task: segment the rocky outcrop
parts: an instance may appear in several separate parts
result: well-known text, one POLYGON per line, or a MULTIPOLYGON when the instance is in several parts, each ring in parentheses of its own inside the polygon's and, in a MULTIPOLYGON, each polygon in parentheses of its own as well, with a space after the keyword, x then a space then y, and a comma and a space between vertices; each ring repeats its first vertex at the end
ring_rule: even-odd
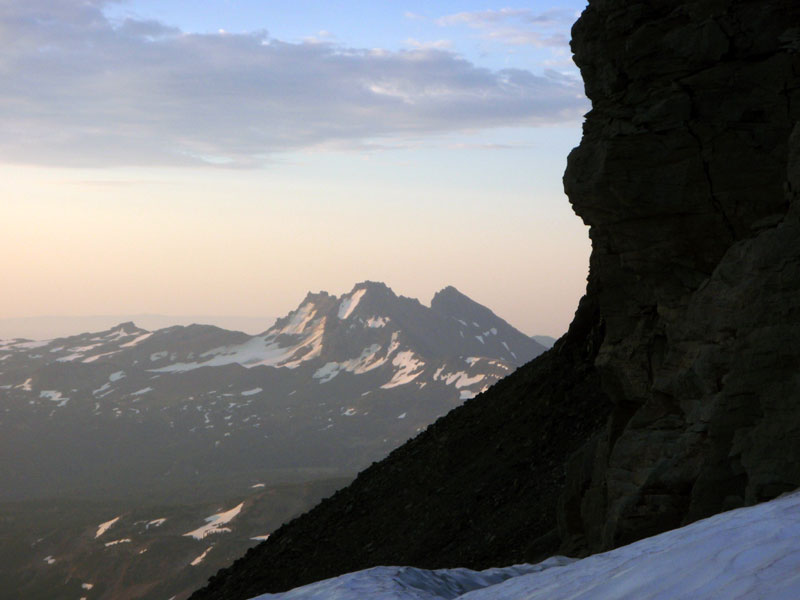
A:
POLYGON ((727 509, 771 498, 800 485, 800 142, 800 7, 792 0, 629 0, 592 0, 575 27, 573 49, 593 107, 585 122, 583 142, 570 156, 564 183, 576 212, 589 224, 593 247, 587 291, 568 334, 553 349, 444 418, 382 462, 363 472, 355 483, 280 531, 216 578, 194 598, 243 598, 378 564, 406 564, 424 567, 485 566, 537 560, 556 550, 577 554, 611 548, 727 509))
POLYGON ((797 178, 800 162, 800 5, 789 0, 615 2, 594 0, 574 28, 574 52, 593 106, 585 121, 583 142, 570 156, 564 183, 575 210, 592 229, 591 281, 606 335, 595 364, 615 409, 604 434, 571 463, 571 491, 563 498, 562 529, 566 549, 605 549, 730 508, 764 500, 800 485, 800 228, 797 178))

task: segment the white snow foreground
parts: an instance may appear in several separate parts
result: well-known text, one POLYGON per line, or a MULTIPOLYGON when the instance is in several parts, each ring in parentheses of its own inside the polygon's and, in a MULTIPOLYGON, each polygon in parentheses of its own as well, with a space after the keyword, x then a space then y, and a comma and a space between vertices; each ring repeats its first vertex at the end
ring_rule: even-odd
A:
POLYGON ((800 493, 796 492, 769 502, 721 514, 605 553, 574 561, 559 556, 535 565, 524 565, 478 572, 462 569, 430 571, 405 567, 378 567, 312 584, 284 593, 259 595, 257 600, 340 600, 358 598, 377 600, 660 600, 689 599, 693 600, 746 599, 795 600, 800 597, 800 493))
POLYGON ((480 572, 461 568, 437 570, 433 571, 408 567, 377 567, 315 583, 280 594, 264 594, 252 600, 278 599, 283 600, 351 600, 359 598, 374 600, 450 600, 464 597, 465 593, 483 588, 489 589, 506 580, 570 562, 566 557, 554 557, 536 565, 520 565, 504 568, 488 569, 480 572))

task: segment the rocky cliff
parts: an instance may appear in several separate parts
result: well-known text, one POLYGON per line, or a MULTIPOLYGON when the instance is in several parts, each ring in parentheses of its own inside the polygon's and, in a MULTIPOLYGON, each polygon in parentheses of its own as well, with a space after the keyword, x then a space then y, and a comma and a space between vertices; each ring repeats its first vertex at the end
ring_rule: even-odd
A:
POLYGON ((561 526, 568 547, 605 549, 730 508, 771 498, 800 484, 800 201, 800 127, 800 5, 790 0, 617 2, 593 1, 573 30, 575 60, 580 65, 593 108, 586 118, 582 143, 570 156, 564 184, 576 212, 592 227, 591 289, 606 333, 596 361, 604 389, 615 406, 608 426, 570 465, 570 489, 562 501, 561 526))
POLYGON ((282 528, 271 539, 220 573, 195 598, 243 598, 378 564, 407 564, 425 567, 484 566, 536 560, 556 550, 578 554, 610 548, 733 507, 758 502, 800 485, 800 145, 800 6, 792 0, 663 0, 631 1, 592 0, 574 29, 573 49, 593 107, 586 120, 582 144, 570 155, 564 184, 575 210, 590 227, 593 249, 588 287, 568 334, 550 351, 453 412, 306 515, 282 528))

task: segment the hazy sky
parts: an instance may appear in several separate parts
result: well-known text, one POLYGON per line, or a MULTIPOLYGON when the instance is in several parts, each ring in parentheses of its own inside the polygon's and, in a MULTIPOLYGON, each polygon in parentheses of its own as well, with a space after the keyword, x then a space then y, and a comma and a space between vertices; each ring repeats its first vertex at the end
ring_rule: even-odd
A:
POLYGON ((281 316, 294 308, 309 290, 341 294, 364 279, 384 281, 398 293, 428 301, 436 290, 452 284, 527 333, 560 334, 565 330, 585 286, 589 248, 586 228, 571 210, 560 184, 568 151, 579 142, 582 115, 589 107, 568 50, 569 28, 586 2, 494 2, 185 0, 0 0, 0 260, 0 319, 44 315, 140 314, 281 316))

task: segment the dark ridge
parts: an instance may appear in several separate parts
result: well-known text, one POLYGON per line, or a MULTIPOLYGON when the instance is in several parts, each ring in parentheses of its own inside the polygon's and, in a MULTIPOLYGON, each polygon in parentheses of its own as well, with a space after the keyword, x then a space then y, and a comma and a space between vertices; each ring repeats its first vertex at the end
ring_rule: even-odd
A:
POLYGON ((558 547, 556 504, 564 485, 564 464, 569 456, 604 424, 610 408, 592 363, 602 338, 594 307, 584 301, 568 334, 551 350, 439 420, 414 439, 364 471, 351 484, 299 518, 280 528, 267 540, 212 578, 207 588, 194 594, 191 599, 246 599, 265 592, 277 592, 342 573, 383 564, 402 564, 433 568, 463 566, 476 568, 538 560, 552 554, 558 547))

